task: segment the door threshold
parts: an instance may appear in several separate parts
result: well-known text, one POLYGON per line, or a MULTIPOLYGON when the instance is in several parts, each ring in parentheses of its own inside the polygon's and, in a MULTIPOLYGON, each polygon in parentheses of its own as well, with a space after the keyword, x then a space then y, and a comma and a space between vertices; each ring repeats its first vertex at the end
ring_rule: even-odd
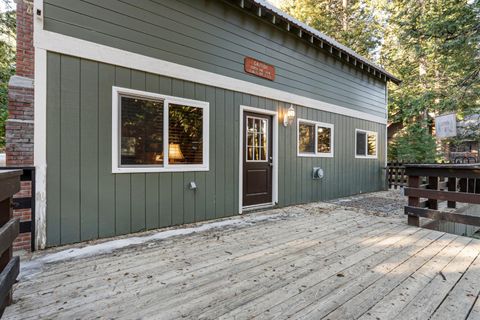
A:
POLYGON ((251 211, 268 208, 274 207, 277 204, 273 202, 269 203, 261 204, 246 206, 242 207, 242 213, 247 211, 251 211))

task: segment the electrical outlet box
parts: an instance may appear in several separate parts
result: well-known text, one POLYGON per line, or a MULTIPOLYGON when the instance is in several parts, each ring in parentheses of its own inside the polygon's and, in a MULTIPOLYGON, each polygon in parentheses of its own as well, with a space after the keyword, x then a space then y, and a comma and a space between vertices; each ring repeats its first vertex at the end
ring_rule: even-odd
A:
POLYGON ((324 176, 324 172, 322 168, 318 167, 314 167, 312 171, 312 177, 314 180, 318 180, 323 178, 324 176))

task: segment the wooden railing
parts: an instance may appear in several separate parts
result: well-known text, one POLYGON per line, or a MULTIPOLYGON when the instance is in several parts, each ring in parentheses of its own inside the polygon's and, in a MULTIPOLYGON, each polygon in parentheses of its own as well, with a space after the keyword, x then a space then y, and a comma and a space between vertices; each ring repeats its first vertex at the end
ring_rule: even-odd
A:
POLYGON ((480 226, 480 216, 467 215, 463 213, 466 207, 457 210, 445 211, 439 211, 439 202, 447 201, 446 207, 452 209, 457 207, 457 202, 472 204, 480 204, 480 165, 476 164, 442 164, 424 165, 420 164, 418 165, 405 165, 405 173, 408 177, 408 186, 404 191, 406 196, 408 196, 408 204, 405 208, 405 212, 408 216, 408 225, 420 226, 420 218, 422 217, 437 220, 442 220, 476 226, 480 226), (428 199, 423 202, 422 199, 428 199))
POLYGON ((389 162, 387 165, 387 183, 389 188, 393 188, 395 189, 400 188, 406 186, 408 180, 406 175, 405 174, 405 168, 404 163, 397 161, 392 161, 394 162, 389 162))
POLYGON ((20 178, 21 179, 21 183, 25 182, 29 183, 28 195, 24 194, 26 190, 22 187, 19 193, 15 195, 12 201, 12 206, 14 210, 30 209, 30 220, 23 219, 20 222, 19 230, 20 234, 30 233, 31 245, 31 251, 35 251, 35 233, 34 235, 35 227, 35 167, 28 166, 22 167, 16 167, 8 166, 6 167, 0 167, 0 172, 3 170, 22 170, 23 172, 20 178))
POLYGON ((19 273, 19 257, 12 257, 12 244, 19 233, 19 221, 12 219, 12 196, 20 190, 20 177, 22 174, 22 170, 9 170, 7 171, 0 171, 0 318, 4 310, 11 302, 12 294, 12 287, 19 273))

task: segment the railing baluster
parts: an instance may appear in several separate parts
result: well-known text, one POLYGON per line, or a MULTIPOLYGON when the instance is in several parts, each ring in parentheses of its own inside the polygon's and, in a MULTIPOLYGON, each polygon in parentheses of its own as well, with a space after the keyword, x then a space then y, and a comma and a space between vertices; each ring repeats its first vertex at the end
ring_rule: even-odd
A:
MULTIPOLYGON (((433 190, 438 190, 439 181, 439 177, 429 176, 428 179, 428 189, 433 190)), ((434 199, 428 199, 428 207, 431 209, 437 210, 438 208, 438 201, 434 199)))
MULTIPOLYGON (((408 179, 408 187, 415 188, 419 188, 420 184, 420 177, 418 176, 409 176, 408 179)), ((408 225, 416 226, 419 227, 420 225, 420 221, 418 216, 408 215, 408 225)), ((420 199, 419 197, 409 196, 408 199, 408 205, 414 207, 418 207, 420 203, 420 199)))
MULTIPOLYGON (((447 188, 448 186, 448 191, 455 192, 456 192, 457 188, 457 179, 454 177, 449 177, 448 179, 447 188)), ((456 208, 456 202, 454 201, 448 201, 447 203, 447 207, 450 208, 456 208)))

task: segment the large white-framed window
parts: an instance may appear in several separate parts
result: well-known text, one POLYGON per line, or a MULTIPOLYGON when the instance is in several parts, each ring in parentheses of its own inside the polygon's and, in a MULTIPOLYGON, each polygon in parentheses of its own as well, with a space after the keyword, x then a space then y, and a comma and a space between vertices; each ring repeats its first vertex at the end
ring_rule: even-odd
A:
POLYGON ((378 134, 377 132, 359 129, 355 129, 355 158, 365 158, 376 159, 378 152, 378 134))
POLYGON ((156 172, 209 171, 209 102, 187 99, 114 86, 112 90, 112 173, 156 172))
POLYGON ((297 156, 302 157, 333 157, 334 153, 334 124, 320 122, 297 118, 297 156))

